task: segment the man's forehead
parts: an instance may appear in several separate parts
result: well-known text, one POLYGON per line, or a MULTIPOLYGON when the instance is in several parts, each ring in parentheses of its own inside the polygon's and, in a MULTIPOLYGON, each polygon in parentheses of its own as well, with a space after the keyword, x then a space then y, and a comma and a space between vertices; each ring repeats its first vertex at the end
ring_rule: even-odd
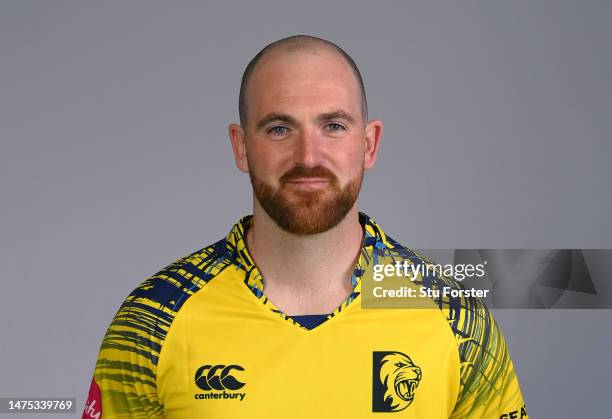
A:
POLYGON ((316 102, 319 96, 332 99, 357 101, 354 106, 358 106, 359 98, 359 85, 351 68, 341 55, 329 48, 314 48, 294 50, 279 49, 269 52, 258 64, 253 73, 248 92, 249 100, 254 104, 262 101, 277 100, 282 101, 296 99, 316 102))

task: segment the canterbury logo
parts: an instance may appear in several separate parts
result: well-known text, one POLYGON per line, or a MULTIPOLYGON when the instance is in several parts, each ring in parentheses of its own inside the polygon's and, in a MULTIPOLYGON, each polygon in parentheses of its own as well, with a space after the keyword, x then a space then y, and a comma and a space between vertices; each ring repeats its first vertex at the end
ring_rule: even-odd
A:
POLYGON ((243 387, 246 384, 239 381, 232 375, 232 371, 244 371, 244 368, 238 365, 204 365, 197 370, 195 374, 195 382, 198 387, 204 391, 221 390, 237 390, 243 387))

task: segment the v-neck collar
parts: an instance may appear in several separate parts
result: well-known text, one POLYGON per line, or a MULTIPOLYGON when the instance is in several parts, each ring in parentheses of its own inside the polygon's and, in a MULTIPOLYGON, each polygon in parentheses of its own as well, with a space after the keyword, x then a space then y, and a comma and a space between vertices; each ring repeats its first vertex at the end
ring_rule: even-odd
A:
MULTIPOLYGON (((265 296, 262 276, 247 249, 245 239, 246 232, 251 224, 253 215, 247 215, 239 220, 231 229, 225 238, 227 255, 230 261, 245 273, 244 283, 261 302, 271 310, 295 325, 304 329, 309 330, 281 311, 265 296)), ((342 304, 327 316, 327 320, 337 315, 353 302, 361 292, 361 279, 373 256, 377 257, 374 249, 382 250, 387 248, 387 238, 384 232, 376 222, 365 213, 359 212, 359 221, 363 229, 364 233, 360 254, 351 277, 352 291, 342 304)), ((312 329, 317 329, 320 325, 312 329)))

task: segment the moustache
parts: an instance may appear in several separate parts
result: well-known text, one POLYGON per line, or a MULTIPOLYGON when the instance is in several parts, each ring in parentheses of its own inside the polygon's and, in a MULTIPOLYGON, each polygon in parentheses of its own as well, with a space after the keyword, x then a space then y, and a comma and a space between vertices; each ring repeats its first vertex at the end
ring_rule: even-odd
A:
POLYGON ((321 166, 316 166, 312 168, 308 168, 301 166, 296 166, 284 173, 279 179, 280 183, 285 183, 296 179, 300 179, 317 178, 327 180, 333 183, 337 183, 337 178, 330 170, 325 167, 321 166))

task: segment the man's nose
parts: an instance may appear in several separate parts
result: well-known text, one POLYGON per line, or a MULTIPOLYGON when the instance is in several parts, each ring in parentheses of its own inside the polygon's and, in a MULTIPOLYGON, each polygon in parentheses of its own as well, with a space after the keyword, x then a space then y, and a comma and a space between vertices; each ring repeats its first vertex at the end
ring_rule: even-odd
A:
POLYGON ((303 130, 297 138, 294 151, 294 163, 307 167, 313 167, 321 164, 321 146, 320 139, 317 134, 317 133, 311 130, 303 130))

